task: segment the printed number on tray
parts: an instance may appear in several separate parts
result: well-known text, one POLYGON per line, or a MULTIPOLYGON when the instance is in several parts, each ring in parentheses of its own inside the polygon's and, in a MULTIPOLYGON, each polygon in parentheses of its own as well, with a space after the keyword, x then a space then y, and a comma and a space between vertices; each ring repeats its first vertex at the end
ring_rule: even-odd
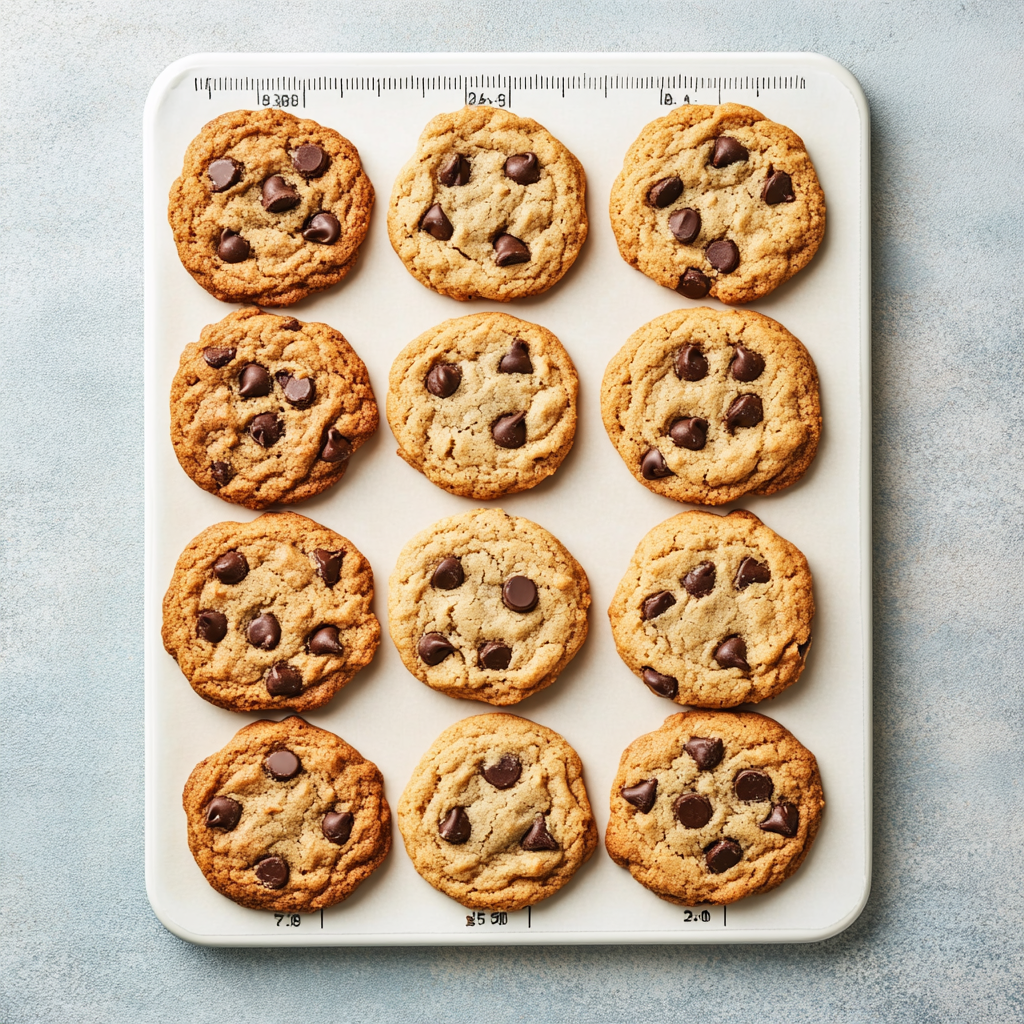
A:
POLYGON ((281 108, 298 107, 300 98, 298 94, 264 94, 260 97, 262 106, 271 106, 281 108))
POLYGON ((710 911, 704 910, 698 913, 687 909, 684 912, 683 920, 686 922, 709 922, 711 919, 710 911))
POLYGON ((485 93, 467 92, 467 105, 484 105, 495 106, 503 108, 506 104, 506 93, 500 93, 493 97, 488 97, 485 93))
MULTIPOLYGON (((488 915, 484 912, 476 912, 466 916, 466 927, 485 926, 488 922, 488 915)), ((492 912, 489 916, 489 924, 496 925, 502 926, 508 924, 508 916, 507 912, 492 912)))
POLYGON ((281 913, 275 913, 276 923, 277 927, 291 927, 299 927, 301 923, 301 918, 299 914, 294 914, 288 915, 281 913))

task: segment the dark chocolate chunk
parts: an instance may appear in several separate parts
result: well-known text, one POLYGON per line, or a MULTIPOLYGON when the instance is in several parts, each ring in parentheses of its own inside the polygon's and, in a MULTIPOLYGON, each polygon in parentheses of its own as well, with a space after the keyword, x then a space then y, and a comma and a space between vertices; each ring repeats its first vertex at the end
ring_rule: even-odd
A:
POLYGON ((302 325, 297 319, 292 317, 293 318, 281 318, 285 321, 279 325, 280 329, 293 332, 301 330, 302 325))
POLYGON ((294 168, 306 178, 316 178, 321 176, 326 170, 330 162, 328 154, 319 146, 307 143, 301 145, 289 154, 294 168))
POLYGON ((231 264, 242 262, 249 258, 250 252, 250 245, 243 237, 225 227, 221 233, 217 248, 217 255, 225 262, 231 264))
POLYGON ((529 851, 551 851, 560 849, 559 845, 547 828, 543 814, 537 814, 532 824, 520 842, 522 848, 529 851))
POLYGON ((446 398, 455 393, 460 385, 462 377, 462 372, 459 366, 447 363, 438 363, 433 366, 425 377, 424 384, 427 390, 434 395, 441 398, 446 398))
POLYGON ((669 230, 681 244, 690 244, 698 237, 701 227, 701 217, 698 211, 689 208, 673 212, 670 216, 668 222, 669 230))
POLYGON ((435 666, 439 664, 447 657, 455 652, 454 646, 441 634, 437 632, 431 632, 424 635, 418 643, 418 652, 420 659, 430 666, 435 666))
POLYGON ((301 197, 294 187, 290 185, 279 175, 273 175, 264 182, 261 191, 261 202, 264 209, 269 212, 279 213, 293 208, 299 204, 301 197))
POLYGON ((420 229, 441 241, 448 241, 452 236, 455 229, 439 204, 434 204, 425 213, 420 222, 420 229))
POLYGON ((300 378, 289 376, 283 385, 284 397, 289 404, 297 408, 307 408, 313 404, 316 396, 315 381, 310 377, 300 378))
POLYGON ((438 827, 439 836, 447 842, 454 845, 465 843, 469 839, 471 832, 471 825, 468 816, 462 807, 454 807, 445 817, 438 827))
POLYGON ((339 639, 339 632, 338 627, 331 625, 324 625, 317 628, 309 637, 307 646, 310 654, 317 655, 344 654, 344 649, 339 639))
POLYGON ((756 769, 745 769, 737 774, 734 780, 734 791, 738 799, 742 801, 761 801, 770 799, 773 791, 773 782, 766 772, 756 769))
POLYGON ((464 570, 458 557, 450 556, 440 562, 431 576, 431 586, 437 589, 448 590, 456 589, 461 586, 465 578, 464 570))
POLYGON ((642 604, 641 617, 644 621, 653 619, 662 614, 676 604, 676 600, 670 591, 662 591, 646 598, 642 604))
POLYGON ((241 179, 242 165, 229 158, 222 158, 213 161, 208 165, 207 169, 211 190, 216 193, 224 191, 241 179))
POLYGON ((302 678, 300 673, 297 669, 285 662, 280 662, 272 666, 265 679, 265 685, 269 696, 296 696, 302 691, 302 678))
POLYGON ((214 562, 212 568, 214 575, 222 582, 228 584, 238 584, 248 575, 249 567, 246 557, 240 552, 233 550, 220 555, 214 562))
POLYGON ((260 860, 255 867, 255 873, 258 880, 265 888, 275 890, 283 888, 287 883, 289 876, 289 869, 287 863, 281 858, 277 856, 272 856, 260 860))
POLYGON ((734 432, 737 427, 751 427, 763 421, 763 407, 760 397, 754 394, 743 394, 734 399, 726 414, 726 424, 730 433, 734 432))
POLYGON ((737 162, 746 160, 749 155, 748 150, 734 138, 727 136, 720 136, 715 141, 710 162, 715 168, 721 168, 737 162))
POLYGON ((736 575, 735 582, 736 589, 742 590, 752 584, 769 582, 771 578, 771 573, 768 566, 751 557, 747 557, 741 562, 736 575))
POLYGON ((713 590, 716 579, 716 568, 713 562, 703 562, 688 572, 681 582, 684 587, 693 598, 700 598, 707 595, 713 590))
POLYGON ((250 363, 243 367, 239 375, 239 394, 245 398, 263 397, 269 394, 272 388, 272 382, 269 372, 261 365, 254 363, 250 363))
POLYGON ((509 374, 533 374, 533 369, 529 355, 529 350, 527 344, 518 338, 512 341, 510 349, 501 359, 499 365, 499 372, 509 374))
POLYGON ((678 821, 685 827, 689 829, 698 829, 704 827, 711 819, 713 811, 710 801, 704 796, 696 793, 687 793, 678 797, 673 804, 673 811, 678 821))
POLYGON ((324 815, 321 826, 322 833, 329 842, 338 845, 344 845, 350 837, 355 817, 349 812, 337 812, 331 811, 324 815))
POLYGON ((227 485, 235 475, 235 471, 229 463, 219 461, 211 463, 211 472, 218 486, 222 487, 227 485))
POLYGON ((521 185, 536 183, 540 176, 540 166, 536 155, 531 152, 511 156, 504 162, 504 172, 507 177, 521 185))
POLYGON ((677 176, 671 176, 660 180, 651 187, 648 194, 648 200, 651 205, 657 208, 664 208, 669 206, 679 198, 683 191, 683 181, 677 176))
POLYGON ((742 849, 735 841, 727 839, 717 841, 705 850, 705 860, 708 868, 712 873, 719 874, 736 865, 742 858, 742 849))
POLYGON ((240 819, 242 811, 241 805, 230 797, 218 796, 212 799, 206 808, 205 823, 208 828, 218 828, 224 831, 232 831, 237 825, 240 819))
POLYGON ((497 789, 502 790, 509 789, 519 780, 522 770, 521 762, 518 756, 513 753, 504 753, 496 764, 484 767, 481 773, 486 780, 497 789))
POLYGON ((751 669, 746 659, 747 650, 745 642, 741 636, 736 635, 727 638, 720 644, 714 654, 714 658, 720 667, 727 668, 736 668, 746 672, 751 669))
POLYGON ((516 575, 507 579, 503 585, 502 592, 502 599, 505 606, 513 611, 523 613, 529 612, 535 608, 539 599, 538 589, 532 580, 522 575, 516 575))
POLYGON ((688 268, 680 278, 675 290, 684 296, 693 299, 700 299, 708 296, 711 286, 711 280, 696 268, 688 268))
POLYGON ((700 771, 708 771, 714 769, 721 761, 724 755, 723 741, 719 738, 693 737, 684 744, 684 750, 694 759, 700 771))
POLYGON ((765 364, 763 357, 759 354, 740 344, 736 347, 735 353, 730 365, 730 372, 734 379, 744 382, 749 382, 757 379, 764 370, 765 364))
POLYGON ((660 451, 655 448, 650 448, 643 456, 641 462, 641 474, 644 479, 651 480, 663 478, 673 474, 667 465, 660 451))
POLYGON ((670 425, 669 436, 675 445, 689 450, 698 451, 705 447, 707 439, 708 421, 698 417, 677 419, 670 425))
POLYGON ((322 244, 333 244, 340 238, 341 230, 340 222, 335 215, 329 212, 322 211, 311 216, 302 232, 303 238, 307 241, 322 244))
POLYGON ((662 674, 649 667, 644 667, 642 671, 642 680, 652 692, 659 696, 672 699, 678 695, 678 683, 677 678, 662 674))
POLYGON ((281 639, 281 628, 276 616, 271 612, 264 612, 251 621, 247 630, 247 637, 251 645, 262 650, 274 650, 281 639))
POLYGON ((720 239, 709 244, 705 251, 705 256, 713 268, 721 273, 730 273, 739 266, 739 251, 735 242, 729 239, 720 239))
POLYGON ((623 798, 643 813, 648 813, 654 805, 657 791, 657 780, 652 778, 641 782, 633 786, 620 788, 620 793, 623 798))
POLYGON ((301 762, 297 755, 285 747, 272 752, 264 760, 264 768, 268 775, 278 781, 286 781, 298 774, 301 769, 301 762))
POLYGON ((495 263, 500 267, 506 267, 511 265, 524 263, 530 261, 530 251, 526 244, 519 239, 507 233, 502 233, 494 240, 495 263))
POLYGON ((780 203, 795 201, 795 196, 790 175, 783 171, 776 172, 769 167, 769 173, 763 188, 761 198, 767 205, 776 205, 780 203))
POLYGON ((339 581, 344 554, 344 550, 334 551, 318 548, 313 551, 313 556, 318 574, 328 587, 332 587, 339 581))
POLYGON ((495 421, 492 427, 492 436, 496 444, 506 449, 517 449, 523 446, 527 441, 525 418, 526 412, 518 412, 504 415, 495 421))
POLYGON ((319 458, 328 463, 339 463, 348 460, 352 453, 352 446, 336 427, 330 427, 327 432, 325 442, 320 452, 319 458))
POLYGON ((203 351, 203 358, 208 365, 213 368, 221 368, 226 365, 235 358, 236 352, 235 348, 206 347, 203 351))
POLYGON ((478 659, 481 668, 503 671, 509 667, 513 649, 498 641, 489 641, 478 650, 478 659))
POLYGON ((284 434, 284 423, 273 413, 264 413, 256 416, 250 423, 249 432, 253 439, 263 448, 271 448, 284 434))
POLYGON ((796 806, 786 801, 775 805, 767 818, 758 825, 761 830, 776 833, 785 837, 792 837, 796 835, 799 827, 799 812, 796 806))
POLYGON ((675 371, 678 379, 694 382, 704 379, 709 371, 708 361, 698 346, 691 344, 686 344, 677 354, 675 361, 675 371))
POLYGON ((223 613, 213 610, 202 610, 197 614, 196 629, 196 636, 213 644, 217 644, 226 636, 227 628, 227 618, 223 613))
POLYGON ((441 184, 451 187, 464 185, 468 183, 471 171, 470 164, 467 158, 458 154, 452 154, 442 165, 438 173, 438 179, 441 184))

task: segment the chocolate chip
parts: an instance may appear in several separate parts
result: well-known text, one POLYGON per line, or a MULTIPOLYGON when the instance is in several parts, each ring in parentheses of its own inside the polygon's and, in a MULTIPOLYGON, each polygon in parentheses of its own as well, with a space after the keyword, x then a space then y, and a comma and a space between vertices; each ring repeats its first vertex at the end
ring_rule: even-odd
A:
POLYGON ((338 638, 339 634, 338 627, 331 625, 326 625, 318 628, 310 635, 307 646, 310 654, 317 655, 344 654, 344 649, 338 638))
POLYGON ((734 241, 727 239, 715 241, 709 244, 705 251, 705 256, 712 267, 721 273, 729 273, 736 269, 739 263, 739 251, 734 241))
POLYGON ((675 420, 670 426, 669 435, 675 445, 689 450, 698 451, 705 447, 707 438, 708 421, 702 418, 693 417, 675 420))
POLYGON ((657 208, 664 208, 670 205, 680 197, 683 191, 683 181, 677 176, 672 176, 660 180, 651 187, 648 194, 648 200, 651 205, 657 208))
POLYGON ((315 383, 312 377, 298 378, 290 376, 283 386, 284 397, 289 404, 300 409, 308 408, 314 402, 316 395, 315 383))
POLYGON ((247 260, 250 254, 250 245, 243 237, 228 229, 223 229, 217 247, 217 255, 225 262, 231 264, 237 263, 247 260))
POLYGON ((302 691, 302 678, 300 672, 292 666, 284 662, 274 664, 265 679, 265 685, 269 696, 296 696, 302 691))
POLYGON ((448 398, 457 391, 460 385, 462 377, 462 372, 459 366, 448 363, 438 363, 433 366, 425 377, 424 384, 427 390, 434 395, 441 398, 448 398))
POLYGON ((676 678, 662 674, 649 667, 644 667, 642 671, 642 680, 652 692, 659 696, 672 699, 678 695, 678 682, 676 678))
POLYGON ((764 370, 765 362, 761 355, 740 344, 736 348, 735 353, 730 365, 730 372, 734 379, 744 382, 749 382, 757 379, 764 370))
POLYGON ((537 814, 532 825, 520 841, 521 847, 528 851, 551 851, 560 849, 559 845, 547 828, 543 814, 537 814))
POLYGON ((763 418, 763 406, 759 396, 752 394, 743 394, 734 399, 729 408, 726 415, 726 422, 729 432, 733 433, 736 427, 751 427, 761 422, 763 418))
POLYGON ((516 575, 507 579, 502 588, 502 599, 505 606, 513 611, 523 613, 529 612, 535 608, 539 599, 538 590, 533 580, 521 575, 516 575))
POLYGON ((445 214, 440 204, 435 204, 426 211, 420 222, 420 229, 441 241, 446 241, 450 239, 454 232, 453 226, 445 214))
POLYGON ((335 551, 319 548, 313 550, 313 556, 317 573, 328 587, 332 587, 339 581, 344 554, 343 550, 335 551))
POLYGON ((719 666, 726 668, 736 668, 746 672, 751 669, 746 659, 747 650, 745 642, 742 637, 737 635, 729 637, 722 642, 714 653, 714 657, 719 666))
POLYGON ((536 183, 540 176, 540 166, 536 155, 531 152, 511 156, 504 162, 504 172, 506 176, 521 185, 536 183))
POLYGON ((704 827, 711 819, 713 811, 710 801, 705 797, 696 793, 688 793, 680 796, 673 802, 673 810, 676 817, 683 826, 689 829, 698 829, 704 827))
POLYGON ((261 365, 254 363, 249 363, 243 367, 239 375, 239 394, 244 398, 264 397, 269 394, 272 388, 272 382, 269 372, 261 365))
POLYGON ((790 175, 783 171, 775 172, 770 166, 768 175, 763 188, 761 198, 767 205, 776 205, 780 203, 795 201, 795 196, 790 175))
POLYGON ((264 413, 256 416, 250 423, 249 432, 253 439, 263 448, 270 448, 283 436, 284 426, 274 413, 264 413))
POLYGON ((716 579, 716 568, 713 562, 703 562, 688 572, 681 582, 684 587, 693 598, 700 598, 707 595, 713 590, 716 579))
POLYGON ((297 755, 285 748, 271 752, 264 760, 264 768, 268 775, 278 781, 286 781, 298 774, 301 769, 301 762, 297 755))
POLYGON ((227 628, 227 618, 223 613, 213 610, 203 610, 198 613, 196 624, 196 636, 213 644, 217 644, 226 636, 227 628))
POLYGON ((458 557, 450 556, 440 562, 433 572, 430 582, 433 588, 445 590, 453 590, 461 586, 465 578, 465 574, 458 557))
POLYGON ((686 344, 677 354, 674 365, 676 374, 679 379, 694 382, 704 379, 709 371, 708 361, 698 346, 691 344, 686 344))
POLYGON ((321 460, 332 464, 344 462, 352 455, 352 446, 336 427, 330 427, 327 432, 325 442, 322 447, 319 456, 321 460))
POLYGON ((211 186, 211 191, 216 193, 224 191, 240 180, 242 169, 242 165, 229 158, 222 158, 212 161, 208 166, 207 171, 211 186))
POLYGON ((438 827, 439 836, 447 842, 454 845, 465 843, 469 839, 471 832, 471 824, 465 810, 459 806, 450 810, 438 827))
POLYGON ((639 809, 643 813, 648 813, 654 805, 658 784, 656 779, 649 779, 630 787, 621 787, 620 792, 621 796, 628 802, 639 809))
POLYGON ((481 668, 503 671, 508 668, 512 655, 512 649, 503 643, 496 641, 489 641, 478 650, 478 659, 481 668))
POLYGON ((642 605, 641 618, 646 621, 657 617, 676 604, 676 600, 670 591, 662 591, 646 598, 642 605))
POLYGON ((321 176, 326 170, 330 162, 328 154, 319 146, 307 143, 301 145, 290 154, 291 160, 295 169, 306 178, 316 178, 321 176))
POLYGON ((203 350, 203 358, 208 365, 213 368, 221 368, 234 359, 236 354, 236 348, 230 348, 208 347, 203 350))
POLYGON ((250 622, 247 631, 247 637, 250 644, 258 649, 265 650, 274 650, 280 641, 281 635, 280 625, 274 614, 270 612, 264 612, 250 622))
POLYGON ((217 484, 221 487, 226 486, 236 474, 234 470, 229 463, 219 461, 211 463, 211 472, 217 484))
POLYGON ((236 827, 240 819, 242 811, 241 805, 230 797, 218 796, 212 799, 206 808, 205 823, 208 828, 219 828, 226 832, 231 831, 236 827))
POLYGON ((775 805, 767 818, 758 825, 761 830, 776 833, 786 837, 792 837, 796 835, 799 827, 799 815, 798 808, 793 804, 784 802, 775 805))
POLYGON ((684 296, 693 299, 700 299, 707 296, 711 287, 711 280, 696 268, 688 268, 680 278, 675 290, 684 296))
POLYGON ((333 244, 341 237, 341 224, 334 214, 321 211, 310 217, 302 233, 303 238, 307 241, 322 244, 333 244))
POLYGON ((770 798, 773 791, 773 784, 771 779, 765 772, 755 769, 747 769, 738 773, 734 780, 734 790, 738 799, 742 801, 762 801, 770 798))
POLYGON ((269 212, 279 213, 293 208, 298 205, 301 200, 300 194, 279 175, 273 175, 264 182, 261 191, 261 202, 264 209, 269 212))
POLYGON ((519 239, 507 233, 502 233, 494 241, 495 262, 500 268, 530 261, 530 252, 526 244, 519 239))
POLYGON ((673 474, 667 465, 660 451, 655 448, 650 448, 643 456, 641 462, 641 474, 644 479, 651 480, 663 478, 673 474))
POLYGON ((262 859, 258 862, 255 868, 256 877, 265 888, 275 890, 283 888, 287 883, 289 875, 289 869, 287 864, 281 857, 273 856, 262 859))
POLYGON ((500 758, 497 764, 483 768, 481 773, 486 780, 497 789, 502 790, 509 789, 519 780, 522 770, 521 762, 517 755, 510 753, 505 753, 500 758))
POLYGON ((812 644, 812 638, 810 635, 805 643, 798 644, 798 651, 801 657, 805 659, 812 644))
POLYGON ((293 332, 301 330, 302 324, 295 318, 287 318, 279 326, 281 330, 291 331, 293 332))
POLYGON ((694 759, 700 771, 709 771, 715 768, 721 761, 724 755, 723 741, 719 738, 693 737, 685 743, 683 749, 694 759))
POLYGON ((510 350, 501 358, 499 365, 499 372, 509 374, 533 374, 533 367, 529 355, 529 350, 527 344, 518 338, 512 342, 510 350))
POLYGON ((748 150, 734 138, 727 136, 720 136, 715 141, 710 162, 714 167, 719 168, 727 166, 733 163, 746 160, 749 155, 748 150))
POLYGON ((231 584, 238 584, 248 575, 249 567, 246 557, 242 553, 233 550, 220 555, 213 563, 212 570, 215 575, 222 583, 231 584))
POLYGON ((325 814, 321 825, 322 834, 330 842, 337 845, 344 845, 350 837, 354 821, 353 813, 347 812, 336 812, 332 811, 325 814))
POLYGON ((441 634, 437 632, 431 632, 424 635, 418 643, 418 652, 420 659, 430 666, 435 666, 439 664, 447 657, 455 652, 454 646, 441 634))
POLYGON ((441 167, 438 173, 438 179, 441 184, 451 187, 466 185, 470 178, 470 164, 467 158, 458 154, 452 154, 441 167))
POLYGON ((701 227, 701 217, 698 211, 689 208, 673 212, 670 216, 668 222, 669 230, 681 244, 690 244, 698 237, 701 227))
POLYGON ((741 562, 736 575, 735 582, 736 589, 742 590, 754 583, 765 583, 770 581, 771 575, 769 567, 751 557, 747 557, 741 562))
POLYGON ((719 874, 736 865, 742 858, 742 849, 735 841, 728 839, 720 840, 708 847, 705 851, 705 860, 708 868, 712 873, 719 874))
POLYGON ((525 412, 518 412, 504 415, 494 422, 492 429, 492 436, 496 444, 503 448, 510 449, 517 449, 526 444, 526 438, 525 412))

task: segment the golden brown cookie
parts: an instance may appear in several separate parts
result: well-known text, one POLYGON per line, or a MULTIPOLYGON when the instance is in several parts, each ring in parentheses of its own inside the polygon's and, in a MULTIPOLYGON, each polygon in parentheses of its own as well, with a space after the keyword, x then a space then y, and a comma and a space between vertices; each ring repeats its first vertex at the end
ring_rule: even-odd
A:
POLYGON ((775 888, 798 869, 815 839, 825 803, 816 758, 787 730, 770 718, 754 713, 701 711, 671 715, 661 728, 634 741, 623 754, 611 791, 611 810, 605 841, 609 855, 639 882, 665 900, 686 906, 702 903, 725 904, 775 888))
POLYGON ((196 765, 185 786, 182 799, 188 826, 188 844, 197 864, 213 888, 238 904, 252 909, 304 913, 331 906, 347 898, 382 862, 391 846, 390 810, 383 791, 383 779, 377 767, 339 737, 293 716, 280 722, 258 721, 241 729, 224 748, 196 765))
POLYGON ((423 333, 401 351, 391 367, 386 415, 399 446, 397 454, 433 482, 453 494, 483 500, 527 490, 554 473, 572 446, 577 420, 578 377, 571 359, 555 335, 543 327, 492 311, 449 320, 423 333))
POLYGON ((462 720, 443 732, 420 761, 399 802, 397 816, 406 849, 418 873, 433 886, 471 910, 518 910, 534 904, 558 891, 590 857, 597 843, 597 833, 582 776, 582 763, 573 748, 554 731, 513 715, 491 713, 462 720))
POLYGON ((210 527, 194 538, 180 556, 163 602, 163 642, 197 693, 209 702, 233 711, 278 709, 309 710, 322 706, 370 662, 380 641, 380 626, 372 611, 373 579, 371 567, 351 541, 305 517, 290 512, 266 513, 250 523, 223 522, 210 527))
POLYGON ((736 104, 683 106, 646 125, 627 153, 611 193, 610 217, 621 255, 630 264, 660 284, 694 300, 710 295, 727 304, 744 304, 765 295, 802 269, 815 256, 825 228, 825 199, 803 141, 787 127, 771 121, 752 108, 736 104))
POLYGON ((748 493, 769 495, 798 481, 816 455, 821 429, 818 377, 813 360, 801 342, 774 320, 749 310, 722 311, 701 307, 668 313, 649 322, 633 333, 605 370, 601 393, 602 414, 607 434, 633 476, 648 489, 681 502, 711 505, 726 504, 748 493))
POLYGON ((477 297, 505 301, 546 291, 566 273, 586 240, 588 225, 585 204, 585 176, 582 166, 569 150, 536 122, 491 106, 468 106, 457 112, 435 116, 422 132, 416 151, 395 180, 388 211, 388 231, 393 248, 417 280, 439 293, 460 300, 477 297))
POLYGON ((379 415, 366 367, 343 336, 325 323, 307 323, 249 308, 233 312, 217 323, 204 328, 198 341, 186 346, 170 390, 171 440, 181 466, 196 484, 226 500, 253 509, 298 502, 320 493, 343 477, 353 452, 377 429, 379 415))
POLYGON ((686 511, 654 527, 640 542, 608 608, 613 636, 620 657, 653 693, 685 705, 718 708, 754 703, 776 696, 801 676, 811 640, 811 623, 815 610, 810 569, 802 553, 747 511, 737 510, 725 516, 699 511, 686 511))
POLYGON ((269 306, 286 306, 340 281, 352 267, 368 228, 375 193, 362 168, 356 147, 336 131, 276 109, 229 112, 209 122, 186 149, 181 176, 173 183, 169 197, 168 217, 182 264, 203 288, 222 301, 257 302, 269 306))

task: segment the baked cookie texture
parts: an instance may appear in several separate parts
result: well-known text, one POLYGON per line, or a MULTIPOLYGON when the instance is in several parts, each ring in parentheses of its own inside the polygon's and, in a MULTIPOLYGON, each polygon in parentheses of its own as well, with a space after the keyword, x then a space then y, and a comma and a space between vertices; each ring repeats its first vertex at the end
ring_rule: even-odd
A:
POLYGON ((399 801, 397 816, 406 849, 417 871, 426 881, 467 908, 483 910, 520 910, 554 894, 589 859, 597 843, 597 832, 582 776, 582 763, 573 748, 556 732, 513 715, 492 713, 462 720, 444 731, 421 759, 399 801))
POLYGON ((767 294, 802 269, 818 250, 825 228, 825 198, 803 142, 791 129, 770 120, 753 108, 736 104, 683 106, 647 124, 628 151, 610 197, 610 216, 620 253, 627 263, 662 285, 695 300, 709 295, 728 305, 747 303, 767 294))
POLYGON ((199 340, 186 346, 170 389, 171 440, 180 465, 198 486, 226 500, 253 509, 302 501, 333 485, 344 475, 352 455, 378 427, 379 415, 366 367, 342 334, 323 323, 308 323, 246 307, 203 329, 199 340))
POLYGON ((755 713, 696 711, 668 716, 661 728, 634 741, 624 752, 611 790, 610 815, 604 844, 613 860, 662 899, 688 907, 700 903, 725 904, 775 888, 799 868, 816 837, 825 803, 816 758, 776 721, 755 713))
POLYGON ((774 320, 750 310, 716 310, 700 306, 659 316, 634 332, 606 368, 601 389, 601 412, 607 434, 635 479, 654 492, 681 502, 711 505, 726 504, 748 493, 770 495, 800 480, 817 453, 822 423, 817 372, 812 358, 800 341, 774 320))
POLYGON ((686 511, 654 527, 640 542, 615 593, 608 612, 618 653, 628 667, 656 694, 687 706, 725 708, 772 698, 797 681, 803 671, 811 640, 811 624, 815 610, 810 569, 802 553, 748 511, 736 510, 724 517, 703 511, 686 511))
POLYGON ((457 112, 438 115, 425 126, 414 154, 395 180, 388 211, 388 231, 392 246, 409 271, 425 286, 454 299, 484 298, 504 301, 544 292, 562 278, 577 257, 589 231, 585 205, 586 178, 581 164, 566 147, 535 121, 490 106, 468 106, 457 112))
POLYGON ((256 302, 269 306, 288 306, 314 292, 338 283, 352 268, 368 228, 375 193, 352 143, 336 131, 277 109, 233 111, 208 122, 186 150, 181 176, 171 185, 168 218, 182 264, 201 286, 221 301, 256 302))
POLYGON ((588 629, 587 614, 591 601, 589 582, 582 567, 556 538, 537 524, 497 509, 480 509, 440 520, 411 539, 402 550, 389 581, 388 620, 390 634, 407 669, 423 683, 449 696, 483 701, 495 705, 512 705, 552 684, 585 641, 588 629))
POLYGON ((572 446, 577 420, 578 375, 568 354, 554 334, 540 326, 501 313, 489 312, 448 320, 420 335, 401 351, 391 367, 387 400, 387 418, 399 446, 398 454, 433 483, 454 494, 483 501, 531 488, 555 472, 572 446))
POLYGON ((250 523, 222 522, 206 529, 191 541, 179 558, 163 601, 163 642, 196 692, 209 702, 232 711, 283 709, 305 711, 324 705, 371 660, 380 642, 380 626, 372 611, 373 575, 369 564, 351 541, 301 515, 285 512, 264 514, 250 523))
POLYGON ((250 909, 305 913, 331 906, 347 898, 381 863, 391 847, 390 814, 380 771, 344 740, 295 716, 280 722, 258 721, 241 729, 224 748, 196 765, 185 786, 182 801, 187 820, 189 849, 212 888, 237 903, 250 909))

